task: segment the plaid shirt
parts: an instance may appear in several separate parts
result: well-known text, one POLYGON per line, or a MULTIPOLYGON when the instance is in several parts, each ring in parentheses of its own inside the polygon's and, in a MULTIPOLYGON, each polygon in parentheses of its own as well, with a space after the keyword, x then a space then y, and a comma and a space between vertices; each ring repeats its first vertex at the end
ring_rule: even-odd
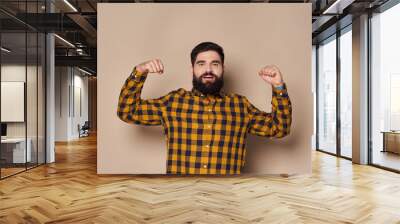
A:
POLYGON ((290 133, 292 110, 285 83, 282 89, 272 88, 272 110, 270 114, 260 110, 250 103, 246 97, 238 94, 227 94, 222 91, 217 95, 204 95, 196 89, 189 91, 182 88, 174 90, 163 96, 155 99, 141 99, 141 93, 147 74, 134 70, 124 83, 120 93, 117 113, 120 119, 129 123, 144 125, 163 125, 165 135, 166 135, 168 155, 167 164, 167 174, 240 174, 241 170, 245 163, 246 147, 245 142, 247 133, 268 137, 282 138, 290 133))

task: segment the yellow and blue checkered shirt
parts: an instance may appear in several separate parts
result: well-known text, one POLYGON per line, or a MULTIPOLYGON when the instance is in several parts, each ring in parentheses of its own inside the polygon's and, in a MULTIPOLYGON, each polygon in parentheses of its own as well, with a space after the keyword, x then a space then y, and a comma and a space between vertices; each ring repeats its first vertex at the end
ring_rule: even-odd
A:
POLYGON ((240 174, 241 170, 245 163, 246 147, 245 141, 247 133, 255 134, 260 136, 281 138, 289 134, 291 125, 292 115, 291 104, 285 83, 281 89, 272 87, 272 111, 268 113, 260 110, 250 103, 246 97, 238 94, 227 94, 222 91, 217 95, 205 95, 193 88, 190 92, 182 88, 174 90, 163 96, 155 99, 141 99, 141 93, 147 74, 134 70, 124 83, 120 93, 117 113, 120 119, 129 123, 144 125, 163 125, 165 136, 166 134, 168 155, 167 160, 167 174, 240 174))

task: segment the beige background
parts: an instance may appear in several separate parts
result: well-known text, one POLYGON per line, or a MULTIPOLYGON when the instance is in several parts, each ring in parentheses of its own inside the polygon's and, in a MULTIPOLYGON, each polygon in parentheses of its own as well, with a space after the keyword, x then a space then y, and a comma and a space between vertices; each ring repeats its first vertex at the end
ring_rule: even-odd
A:
POLYGON ((116 113, 120 89, 134 66, 149 59, 160 58, 165 66, 165 72, 162 76, 150 73, 145 83, 142 93, 142 99, 156 98, 178 88, 192 89, 192 75, 190 69, 190 53, 194 46, 203 41, 213 41, 222 46, 225 52, 225 91, 246 95, 251 102, 259 108, 267 112, 271 111, 271 87, 256 74, 263 65, 274 64, 281 69, 292 102, 293 114, 292 130, 290 135, 282 139, 271 139, 248 134, 247 145, 247 160, 243 173, 288 174, 311 173, 311 140, 313 125, 313 101, 311 87, 311 4, 267 4, 263 3, 243 4, 161 4, 154 3, 120 4, 99 4, 98 8, 98 168, 100 174, 158 174, 166 172, 166 143, 161 126, 142 126, 124 123, 118 118, 116 113))

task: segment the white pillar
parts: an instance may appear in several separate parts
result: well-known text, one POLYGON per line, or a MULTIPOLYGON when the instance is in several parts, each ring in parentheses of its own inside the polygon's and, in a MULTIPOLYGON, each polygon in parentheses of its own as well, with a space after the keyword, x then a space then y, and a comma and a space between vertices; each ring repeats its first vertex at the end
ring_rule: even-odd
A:
MULTIPOLYGON (((55 162, 55 148, 54 144, 55 122, 55 46, 54 37, 53 33, 48 33, 46 36, 46 80, 46 141, 46 163, 50 163, 55 162)), ((54 7, 52 3, 48 0, 46 5, 47 9, 47 12, 54 12, 54 7)))
POLYGON ((352 90, 353 97, 352 102, 352 159, 354 163, 361 164, 368 164, 368 15, 365 14, 353 20, 352 29, 353 30, 352 37, 352 53, 353 51, 352 60, 353 64, 352 69, 353 69, 352 90))

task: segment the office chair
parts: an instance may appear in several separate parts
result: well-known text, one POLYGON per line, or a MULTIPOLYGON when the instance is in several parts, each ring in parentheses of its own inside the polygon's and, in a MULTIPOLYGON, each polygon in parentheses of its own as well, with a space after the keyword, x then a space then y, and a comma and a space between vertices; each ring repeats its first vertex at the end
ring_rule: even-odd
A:
POLYGON ((90 128, 89 121, 85 121, 84 125, 81 128, 79 124, 78 125, 79 138, 82 137, 86 137, 90 134, 88 133, 90 128))

